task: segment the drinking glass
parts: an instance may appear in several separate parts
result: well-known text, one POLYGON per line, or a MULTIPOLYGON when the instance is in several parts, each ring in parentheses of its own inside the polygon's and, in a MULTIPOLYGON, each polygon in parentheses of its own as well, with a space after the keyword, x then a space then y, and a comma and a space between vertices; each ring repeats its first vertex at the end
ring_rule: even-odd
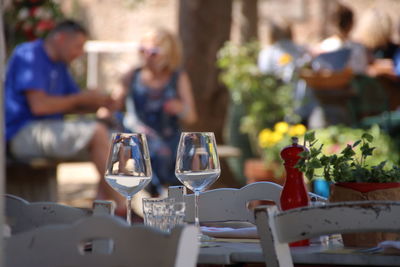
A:
POLYGON ((195 226, 199 228, 199 222, 198 205, 200 192, 205 190, 209 186, 217 180, 220 175, 220 166, 214 134, 211 132, 183 132, 181 135, 178 147, 175 171, 176 176, 186 187, 194 192, 195 196, 195 226))
POLYGON ((184 220, 185 214, 185 202, 181 202, 177 201, 173 198, 144 198, 142 199, 144 218, 144 224, 158 229, 165 232, 170 233, 173 228, 178 225, 182 225, 184 220))
POLYGON ((106 166, 105 179, 111 187, 127 199, 127 220, 128 224, 131 224, 131 200, 134 194, 135 194, 144 188, 151 181, 152 172, 148 147, 147 140, 145 134, 139 133, 114 133, 112 136, 112 143, 106 166))

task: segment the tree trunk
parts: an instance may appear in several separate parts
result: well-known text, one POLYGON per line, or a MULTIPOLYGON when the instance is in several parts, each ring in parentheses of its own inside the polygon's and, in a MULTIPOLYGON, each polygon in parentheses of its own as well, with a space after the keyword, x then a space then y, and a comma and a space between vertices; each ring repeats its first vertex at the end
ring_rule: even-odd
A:
POLYGON ((190 130, 211 131, 215 132, 218 142, 222 142, 222 134, 229 95, 226 89, 218 80, 219 71, 216 66, 216 56, 218 51, 223 45, 225 41, 229 40, 230 35, 232 0, 180 0, 179 17, 179 32, 183 42, 184 52, 184 68, 188 73, 191 80, 197 110, 199 115, 199 119, 196 125, 192 126, 190 130))
POLYGON ((240 5, 240 39, 240 43, 245 43, 254 40, 258 39, 258 0, 241 0, 240 5))
MULTIPOLYGON (((210 131, 214 132, 218 143, 223 143, 223 134, 227 109, 229 101, 229 94, 227 90, 218 80, 219 72, 216 65, 217 52, 230 37, 231 22, 232 16, 232 0, 179 0, 179 32, 183 43, 184 67, 188 73, 191 81, 197 110, 199 116, 197 123, 186 130, 195 131, 210 131)), ((232 175, 225 161, 221 161, 223 171, 220 178, 214 187, 225 186, 232 187, 237 185, 232 178, 232 175)))

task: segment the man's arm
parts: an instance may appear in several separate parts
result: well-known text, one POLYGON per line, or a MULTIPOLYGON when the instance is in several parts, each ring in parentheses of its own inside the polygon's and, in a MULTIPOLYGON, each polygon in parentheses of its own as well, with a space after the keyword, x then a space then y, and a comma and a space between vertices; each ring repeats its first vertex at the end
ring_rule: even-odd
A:
POLYGON ((85 91, 81 93, 64 96, 51 96, 42 91, 38 90, 27 90, 26 93, 27 100, 31 110, 33 114, 38 116, 45 115, 49 115, 59 113, 91 112, 96 111, 99 107, 108 105, 110 100, 108 96, 102 94, 94 90, 85 91))

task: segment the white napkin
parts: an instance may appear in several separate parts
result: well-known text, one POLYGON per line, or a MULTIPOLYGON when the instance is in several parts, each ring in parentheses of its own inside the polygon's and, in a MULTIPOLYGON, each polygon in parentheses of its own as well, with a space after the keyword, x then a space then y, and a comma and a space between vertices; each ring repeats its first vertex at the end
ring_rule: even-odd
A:
POLYGON ((380 242, 378 245, 379 248, 382 248, 384 253, 395 254, 400 254, 400 241, 382 241, 384 242, 380 242))
POLYGON ((256 227, 237 228, 221 227, 210 227, 202 226, 201 229, 202 233, 209 236, 217 238, 234 238, 251 239, 255 239, 259 238, 258 235, 256 227))

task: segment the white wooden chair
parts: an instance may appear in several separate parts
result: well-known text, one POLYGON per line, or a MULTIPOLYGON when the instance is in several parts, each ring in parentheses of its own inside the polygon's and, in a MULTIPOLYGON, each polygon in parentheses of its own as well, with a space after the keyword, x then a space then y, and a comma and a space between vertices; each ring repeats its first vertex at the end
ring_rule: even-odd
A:
MULTIPOLYGON (((209 190, 200 194, 199 201, 199 219, 201 223, 233 221, 240 221, 254 223, 254 212, 248 208, 249 202, 255 200, 265 200, 272 201, 279 206, 280 200, 280 195, 282 190, 282 186, 278 184, 269 182, 258 182, 249 184, 239 189, 233 188, 224 188, 209 190)), ((169 189, 168 196, 184 202, 186 203, 185 220, 187 222, 194 222, 194 209, 189 207, 194 207, 194 194, 186 194, 186 189, 182 186, 171 186, 169 189)), ((321 201, 326 201, 326 199, 310 192, 310 197, 313 197, 321 201)))
POLYGON ((166 234, 154 229, 141 225, 130 226, 120 218, 102 214, 88 217, 69 225, 48 225, 15 235, 5 239, 5 245, 6 267, 23 267, 27 266, 36 267, 128 267, 138 266, 159 267, 192 267, 196 265, 198 252, 197 229, 193 226, 182 226, 174 228, 171 234, 166 234), (95 252, 85 245, 94 240, 109 240, 110 244, 109 251, 95 252))
POLYGON ((67 224, 72 223, 82 218, 95 214, 114 214, 114 209, 112 201, 105 201, 95 200, 93 204, 93 209, 83 209, 59 204, 52 202, 29 202, 19 197, 8 194, 5 197, 5 214, 7 223, 11 229, 11 234, 15 234, 49 224, 67 224))
POLYGON ((281 212, 275 206, 260 206, 255 209, 255 217, 258 233, 261 240, 261 244, 266 263, 268 267, 292 267, 293 263, 288 243, 329 234, 364 232, 400 232, 400 202, 378 201, 359 201, 355 202, 341 202, 317 206, 299 208, 281 212))

